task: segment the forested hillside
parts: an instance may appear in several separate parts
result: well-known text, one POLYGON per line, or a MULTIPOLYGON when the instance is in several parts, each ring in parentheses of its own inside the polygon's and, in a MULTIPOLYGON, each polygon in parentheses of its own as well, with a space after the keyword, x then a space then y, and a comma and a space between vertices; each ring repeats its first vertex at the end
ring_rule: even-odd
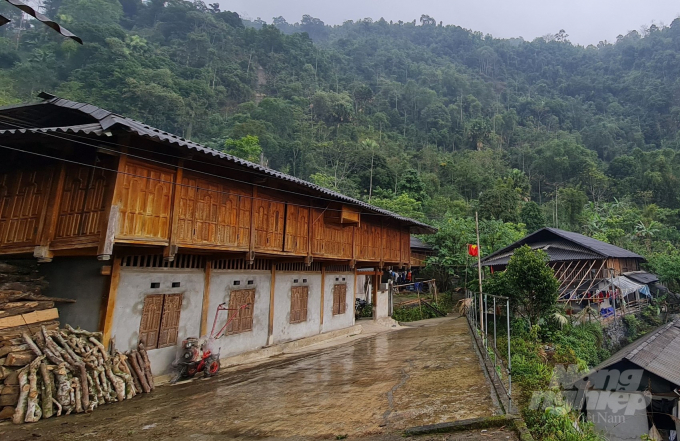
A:
POLYGON ((85 40, 83 47, 32 21, 22 20, 10 5, 0 2, 0 12, 13 21, 0 29, 0 105, 31 100, 42 90, 75 100, 89 102, 229 152, 442 227, 442 233, 434 239, 450 263, 458 262, 471 228, 469 217, 477 209, 483 220, 485 253, 543 225, 575 230, 642 252, 670 284, 680 282, 679 232, 680 220, 680 19, 663 29, 655 26, 621 35, 616 42, 584 47, 571 45, 565 31, 531 41, 495 38, 455 26, 443 26, 428 15, 417 21, 392 23, 366 19, 331 27, 308 15, 293 25, 283 20, 243 22, 238 15, 198 1, 162 0, 45 0, 44 11, 85 40))

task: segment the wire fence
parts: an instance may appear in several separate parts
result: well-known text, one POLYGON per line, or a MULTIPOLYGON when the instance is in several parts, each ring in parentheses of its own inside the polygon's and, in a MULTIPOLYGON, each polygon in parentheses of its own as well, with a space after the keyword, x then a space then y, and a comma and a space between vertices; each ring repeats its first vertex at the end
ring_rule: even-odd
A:
POLYGON ((504 408, 506 414, 513 414, 512 391, 512 375, 510 313, 510 304, 508 298, 494 295, 474 293, 466 289, 466 314, 476 347, 482 355, 483 364, 488 376, 494 387, 497 396, 504 408), (498 347, 498 332, 504 333, 507 340, 507 347, 498 347), (506 359, 500 354, 507 350, 506 359))

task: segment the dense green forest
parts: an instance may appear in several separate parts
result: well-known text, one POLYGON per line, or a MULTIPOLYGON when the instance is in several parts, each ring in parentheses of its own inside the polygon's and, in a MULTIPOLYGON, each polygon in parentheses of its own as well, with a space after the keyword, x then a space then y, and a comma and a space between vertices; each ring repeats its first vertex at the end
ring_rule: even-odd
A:
POLYGON ((13 21, 0 29, 0 105, 36 99, 39 90, 98 105, 174 133, 241 156, 440 227, 442 233, 431 239, 443 252, 433 267, 454 268, 462 262, 465 241, 471 241, 474 210, 481 215, 484 254, 544 225, 578 231, 643 253, 668 284, 680 283, 680 184, 680 18, 667 27, 653 26, 619 36, 616 42, 584 47, 571 44, 565 31, 531 41, 497 38, 454 26, 444 26, 428 15, 406 22, 364 19, 332 27, 308 15, 292 25, 279 16, 269 24, 261 20, 246 21, 214 4, 176 0, 45 0, 44 13, 55 18, 86 41, 82 47, 34 21, 22 20, 17 10, 2 2, 0 12, 13 21))

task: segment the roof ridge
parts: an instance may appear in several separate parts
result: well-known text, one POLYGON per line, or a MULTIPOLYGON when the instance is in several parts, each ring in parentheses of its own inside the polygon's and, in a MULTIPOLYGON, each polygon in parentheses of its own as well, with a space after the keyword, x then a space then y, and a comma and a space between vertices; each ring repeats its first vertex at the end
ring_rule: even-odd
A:
POLYGON ((666 331, 675 325, 677 321, 673 321, 659 328, 648 338, 644 341, 637 347, 635 348, 627 355, 624 358, 629 360, 634 357, 644 348, 659 337, 659 335, 666 331))

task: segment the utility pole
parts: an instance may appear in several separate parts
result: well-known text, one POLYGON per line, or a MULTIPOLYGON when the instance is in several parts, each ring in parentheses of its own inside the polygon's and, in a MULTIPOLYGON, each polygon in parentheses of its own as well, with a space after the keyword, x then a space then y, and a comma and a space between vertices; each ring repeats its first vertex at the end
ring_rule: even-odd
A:
POLYGON ((484 320, 482 319, 484 311, 483 310, 483 305, 482 282, 481 259, 481 253, 480 242, 479 229, 478 214, 476 211, 475 214, 476 227, 477 245, 478 269, 479 291, 479 297, 480 323, 480 327, 483 333, 485 331, 484 326, 484 320))

